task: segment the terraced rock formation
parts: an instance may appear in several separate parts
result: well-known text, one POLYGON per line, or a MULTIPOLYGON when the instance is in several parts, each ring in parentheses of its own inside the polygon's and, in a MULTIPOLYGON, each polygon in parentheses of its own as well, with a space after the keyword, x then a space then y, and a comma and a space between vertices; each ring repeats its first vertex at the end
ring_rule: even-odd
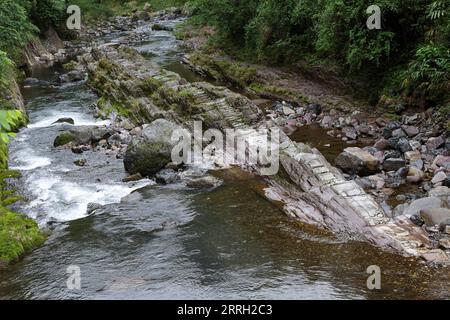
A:
MULTIPOLYGON (((175 73, 164 70, 153 64, 128 47, 112 45, 105 45, 95 49, 81 59, 88 71, 90 86, 101 95, 98 105, 99 111, 105 116, 113 116, 130 120, 135 126, 149 123, 161 117, 190 129, 194 120, 202 120, 204 129, 213 128, 223 131, 228 128, 240 129, 253 128, 264 128, 268 125, 264 120, 263 114, 251 100, 226 88, 216 86, 203 82, 189 83, 175 73)), ((353 181, 347 181, 337 169, 331 166, 319 152, 303 144, 291 141, 289 137, 281 133, 280 163, 283 169, 279 174, 265 178, 268 186, 265 192, 267 198, 276 201, 280 201, 286 214, 305 223, 359 240, 367 241, 376 246, 408 256, 417 256, 433 262, 448 263, 450 258, 444 251, 432 248, 424 231, 403 216, 392 219, 388 218, 381 207, 353 181)), ((247 163, 239 163, 243 169, 259 173, 263 168, 247 163)))

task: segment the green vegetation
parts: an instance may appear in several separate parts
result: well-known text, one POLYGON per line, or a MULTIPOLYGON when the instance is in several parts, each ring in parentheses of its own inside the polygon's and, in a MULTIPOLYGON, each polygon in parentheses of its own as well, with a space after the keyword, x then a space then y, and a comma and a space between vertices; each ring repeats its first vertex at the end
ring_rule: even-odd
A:
POLYGON ((75 140, 75 135, 69 132, 63 132, 56 137, 54 143, 54 147, 64 146, 65 145, 75 140))
POLYGON ((415 105, 430 106, 439 106, 449 100, 450 84, 450 20, 449 16, 450 2, 446 0, 381 0, 376 3, 381 9, 381 30, 369 30, 366 25, 368 2, 361 0, 243 0, 238 2, 231 0, 191 0, 192 16, 190 23, 213 26, 216 31, 210 42, 224 49, 227 53, 246 61, 271 64, 286 65, 305 60, 311 63, 340 67, 341 74, 365 84, 366 97, 375 96, 374 104, 382 94, 398 96, 415 105))
POLYGON ((116 15, 130 15, 134 10, 143 9, 146 3, 150 4, 150 9, 155 11, 170 7, 178 7, 183 5, 187 0, 134 0, 130 1, 126 0, 74 0, 70 3, 80 6, 84 18, 89 21, 107 18, 116 15))
POLYGON ((0 267, 18 259, 26 252, 41 244, 45 240, 45 236, 41 233, 37 225, 32 219, 28 218, 24 215, 13 212, 5 207, 23 199, 15 194, 15 190, 8 189, 7 179, 20 178, 20 173, 16 171, 7 169, 8 165, 7 161, 8 157, 7 146, 10 137, 15 135, 12 131, 17 129, 24 120, 24 115, 18 110, 0 110, 0 267))
POLYGON ((0 205, 0 266, 17 260, 26 252, 42 244, 45 240, 45 236, 40 231, 36 223, 31 219, 21 214, 15 213, 0 205))

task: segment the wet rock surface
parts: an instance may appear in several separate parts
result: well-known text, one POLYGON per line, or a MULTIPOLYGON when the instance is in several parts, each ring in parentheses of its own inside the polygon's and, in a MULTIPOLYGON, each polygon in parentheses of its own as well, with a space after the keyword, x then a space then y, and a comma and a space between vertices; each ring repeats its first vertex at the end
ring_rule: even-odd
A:
MULTIPOLYGON (((377 173, 377 177, 364 184, 366 189, 381 204, 392 194, 405 204, 412 199, 407 195, 396 194, 395 189, 407 185, 415 185, 423 193, 437 186, 447 184, 441 173, 432 183, 433 176, 441 171, 448 173, 447 162, 440 159, 433 168, 432 164, 436 156, 445 155, 445 132, 434 130, 432 135, 427 134, 434 122, 425 113, 405 116, 398 120, 392 121, 381 116, 371 117, 359 111, 346 112, 316 103, 297 103, 281 101, 273 102, 271 107, 265 110, 265 127, 279 126, 285 134, 292 135, 305 125, 318 124, 329 130, 328 135, 333 138, 340 139, 346 145, 358 145, 359 150, 338 155, 338 164, 348 175, 344 176, 348 181, 358 174, 363 176, 377 173), (360 147, 361 143, 368 147, 360 147)), ((79 59, 89 75, 89 84, 103 96, 108 98, 104 105, 97 104, 99 115, 105 117, 103 110, 114 107, 116 102, 132 111, 125 116, 120 109, 116 114, 115 123, 128 131, 131 137, 140 137, 143 123, 149 123, 162 117, 177 124, 185 124, 187 119, 202 120, 207 127, 228 128, 243 128, 261 122, 263 113, 246 99, 226 89, 221 89, 206 83, 188 83, 176 74, 161 70, 143 59, 134 52, 115 44, 119 49, 107 48, 97 49, 79 59), (113 79, 122 73, 121 80, 113 79), (217 109, 210 108, 217 105, 217 109)), ((145 175, 155 175, 168 162, 166 157, 150 172, 145 172, 145 175)), ((124 146, 134 143, 127 137, 116 144, 124 146)), ((171 181, 171 177, 160 175, 160 182, 166 183, 171 181)), ((312 220, 301 215, 300 219, 316 225, 312 220)), ((107 145, 115 144, 114 140, 107 140, 107 145)), ((398 207, 396 213, 401 216, 403 212, 398 207)), ((394 232, 390 236, 397 237, 394 232)), ((336 224, 332 227, 339 229, 336 224)))
POLYGON ((173 131, 179 129, 180 127, 164 119, 158 119, 148 125, 145 125, 140 135, 133 137, 128 147, 124 157, 124 164, 126 171, 132 174, 140 173, 143 176, 153 175, 166 166, 171 160, 171 154, 174 144, 171 140, 173 131))

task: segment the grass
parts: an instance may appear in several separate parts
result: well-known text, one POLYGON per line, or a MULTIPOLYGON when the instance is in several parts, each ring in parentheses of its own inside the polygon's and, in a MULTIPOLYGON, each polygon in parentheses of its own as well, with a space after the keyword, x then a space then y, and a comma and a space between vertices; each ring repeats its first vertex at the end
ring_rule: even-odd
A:
POLYGON ((20 177, 20 173, 13 170, 2 169, 0 172, 0 191, 1 195, 0 202, 0 267, 4 266, 12 262, 16 261, 27 252, 42 244, 46 238, 44 234, 39 229, 35 221, 22 214, 14 212, 6 207, 7 206, 24 198, 15 195, 15 190, 11 190, 7 188, 7 179, 20 177))
POLYGON ((22 214, 16 213, 4 207, 0 207, 0 266, 16 261, 27 252, 42 244, 45 240, 45 236, 39 229, 35 221, 22 214))

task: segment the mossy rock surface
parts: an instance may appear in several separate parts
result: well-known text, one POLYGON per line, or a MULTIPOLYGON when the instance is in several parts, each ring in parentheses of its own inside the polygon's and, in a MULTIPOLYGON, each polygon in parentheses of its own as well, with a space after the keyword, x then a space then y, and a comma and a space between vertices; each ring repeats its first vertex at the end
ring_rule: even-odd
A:
POLYGON ((139 173, 143 176, 150 176, 156 173, 171 161, 171 153, 174 145, 171 141, 171 138, 173 131, 180 127, 164 119, 157 119, 144 129, 141 135, 134 138, 128 147, 124 159, 124 163, 125 169, 128 173, 133 174, 139 173))
POLYGON ((22 214, 15 213, 1 206, 0 211, 0 267, 16 261, 26 253, 40 245, 45 241, 46 237, 39 229, 35 221, 22 214))
POLYGON ((56 137, 54 141, 54 147, 57 147, 65 145, 75 141, 76 137, 73 133, 69 132, 63 132, 56 137))

